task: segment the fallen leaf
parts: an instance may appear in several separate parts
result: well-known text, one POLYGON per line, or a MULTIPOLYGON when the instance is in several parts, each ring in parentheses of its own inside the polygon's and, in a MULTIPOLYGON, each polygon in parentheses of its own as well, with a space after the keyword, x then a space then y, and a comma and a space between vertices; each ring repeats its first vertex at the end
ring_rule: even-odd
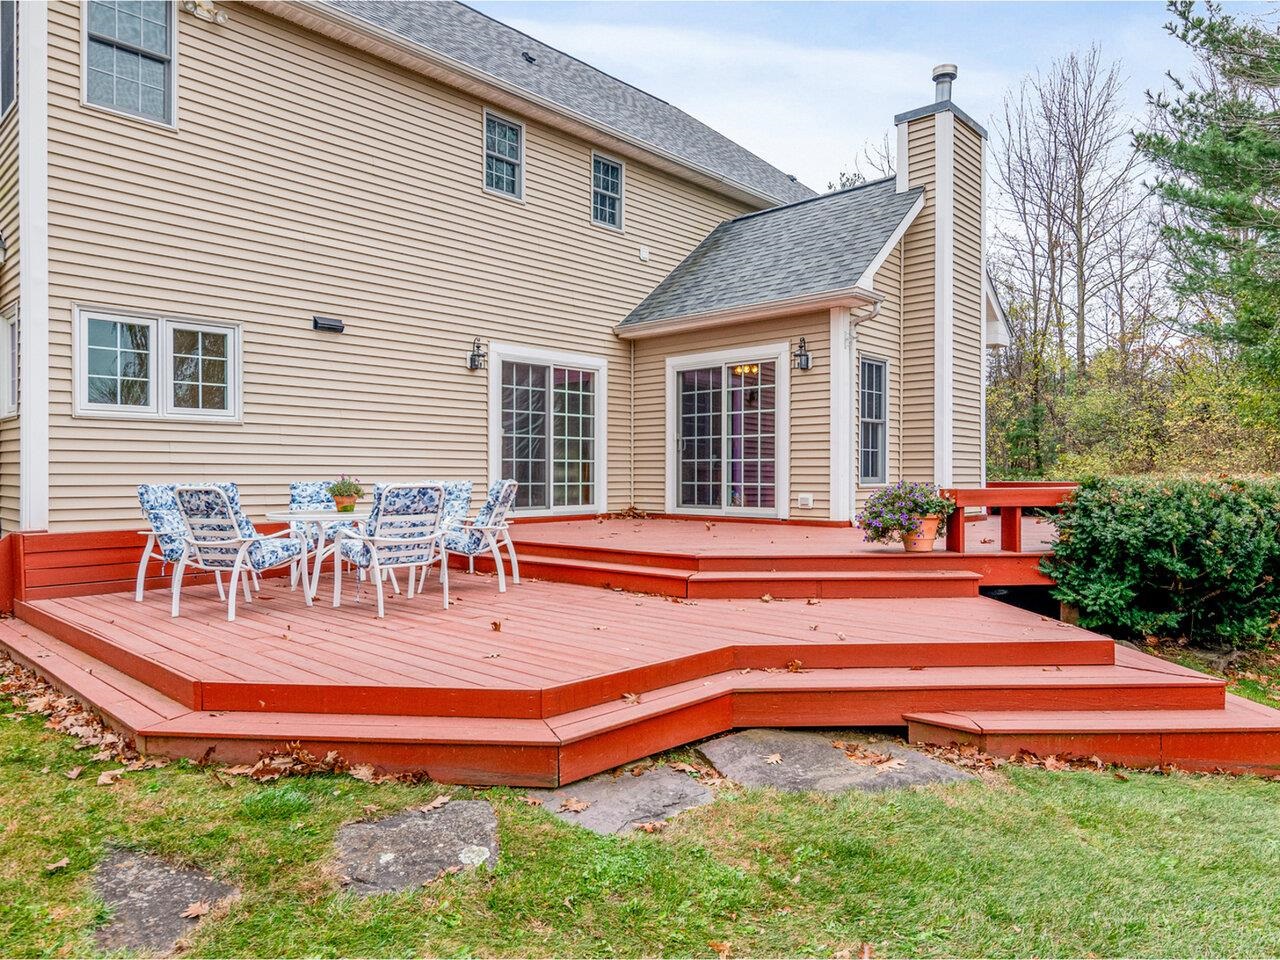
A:
POLYGON ((645 833, 651 834, 660 833, 665 829, 666 823, 662 821, 651 821, 637 824, 637 829, 645 833))
POLYGON ((871 960, 874 956, 874 950, 871 944, 864 942, 861 946, 860 952, 859 954, 860 960, 871 960))
POLYGON ((561 811, 575 813, 583 812, 591 806, 591 802, 582 800, 572 797, 567 797, 562 800, 559 808, 561 811))
POLYGON ((45 870, 50 873, 58 871, 68 866, 70 862, 68 857, 64 857, 56 861, 45 865, 45 870))
POLYGON ((106 771, 99 775, 97 779, 97 785, 102 786, 107 786, 115 784, 125 772, 124 767, 112 770, 106 771))
POLYGON ((980 539, 980 543, 985 544, 990 544, 994 542, 994 539, 989 537, 985 537, 980 539))
POLYGON ((495 653, 486 654, 483 659, 495 659, 500 657, 500 653, 495 652, 495 653))
POLYGON ((502 622, 499 620, 491 621, 491 629, 495 632, 501 632, 502 626, 502 622))
POLYGON ((527 805, 536 807, 543 806, 544 801, 540 798, 527 795, 523 795, 519 799, 527 805))
POLYGON ((198 918, 210 912, 211 906, 209 902, 205 901, 197 901, 188 905, 181 913, 182 918, 198 918))
POLYGON ((417 811, 428 812, 440 809, 450 802, 450 796, 441 794, 427 804, 421 805, 415 808, 417 811))
POLYGON ((66 771, 65 775, 67 779, 72 780, 78 779, 84 768, 80 766, 76 766, 66 771))
POLYGON ((773 598, 770 594, 766 593, 760 597, 761 602, 767 603, 772 602, 773 598))
POLYGON ((776 753, 764 757, 763 759, 766 764, 777 765, 782 763, 782 759, 781 755, 776 753))
POLYGON ((366 764, 361 764, 353 767, 348 771, 351 776, 359 781, 371 783, 376 781, 377 776, 372 765, 366 764))
POLYGON ((623 693, 622 700, 628 704, 638 704, 642 701, 640 695, 636 693, 623 693))
POLYGON ((1130 778, 1125 774, 1116 770, 1113 775, 1116 780, 1123 782, 1128 782, 1130 778))
POLYGON ((806 605, 814 606, 815 605, 820 605, 821 602, 820 599, 814 598, 808 598, 806 601, 806 605))
POLYGON ((707 943, 708 947, 714 951, 721 960, 726 960, 731 956, 732 944, 727 941, 713 941, 707 943))
POLYGON ((800 672, 803 665, 802 661, 798 659, 789 661, 786 665, 787 671, 791 673, 796 673, 800 672))

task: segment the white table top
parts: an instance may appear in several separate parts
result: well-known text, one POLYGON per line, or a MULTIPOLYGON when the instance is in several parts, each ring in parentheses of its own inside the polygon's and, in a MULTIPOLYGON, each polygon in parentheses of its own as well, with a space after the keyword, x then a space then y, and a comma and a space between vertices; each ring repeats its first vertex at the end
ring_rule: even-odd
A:
POLYGON ((331 509, 304 510, 294 511, 273 511, 266 514, 267 519, 274 522, 300 521, 304 522, 323 523, 339 521, 362 521, 370 519, 371 507, 364 507, 357 505, 353 511, 339 511, 331 509))

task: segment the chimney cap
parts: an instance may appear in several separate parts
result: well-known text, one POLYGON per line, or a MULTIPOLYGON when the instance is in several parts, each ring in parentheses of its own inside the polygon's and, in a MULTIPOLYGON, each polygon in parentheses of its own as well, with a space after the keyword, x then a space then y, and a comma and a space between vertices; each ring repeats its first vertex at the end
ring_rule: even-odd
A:
POLYGON ((958 75, 958 67, 954 64, 941 64, 933 68, 931 79, 936 83, 941 80, 954 81, 958 75))

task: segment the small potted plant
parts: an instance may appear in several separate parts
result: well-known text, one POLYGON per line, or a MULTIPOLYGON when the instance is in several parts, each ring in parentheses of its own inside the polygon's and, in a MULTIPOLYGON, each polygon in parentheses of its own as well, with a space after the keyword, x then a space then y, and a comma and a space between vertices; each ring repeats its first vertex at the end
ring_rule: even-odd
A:
POLYGON ((358 480, 347 475, 340 475, 339 479, 329 485, 328 491, 333 498, 339 512, 353 512, 358 499, 363 496, 364 491, 358 480))
POLYGON ((928 552, 933 550, 936 538, 945 528, 946 520, 955 508, 955 502, 943 495, 936 485, 925 482, 902 481, 872 493, 858 517, 858 524, 868 542, 891 542, 896 539, 901 541, 906 552, 928 552))

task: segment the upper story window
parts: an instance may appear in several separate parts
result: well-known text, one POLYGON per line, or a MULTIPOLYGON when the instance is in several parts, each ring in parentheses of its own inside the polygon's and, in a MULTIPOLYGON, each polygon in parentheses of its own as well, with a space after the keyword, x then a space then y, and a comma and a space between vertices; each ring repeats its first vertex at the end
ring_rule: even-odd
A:
POLYGON ((6 114, 15 101, 16 93, 16 0, 0 0, 0 115, 6 114))
POLYGON ((123 315, 84 310, 77 315, 76 413, 93 415, 158 416, 234 419, 239 416, 240 349, 238 327, 178 319, 123 315))
POLYGON ((3 342, 0 346, 0 417, 7 418, 17 414, 19 390, 19 326, 17 305, 12 305, 0 315, 0 330, 3 334, 3 342))
POLYGON ((881 360, 862 358, 860 364, 860 431, 861 451, 859 480, 865 484, 879 484, 887 482, 887 364, 881 360))
POLYGON ((488 190, 518 198, 523 196, 523 125, 485 112, 485 185, 488 190))
POLYGON ((592 218, 594 222, 607 226, 620 229, 622 225, 623 179, 623 169, 622 164, 598 155, 593 155, 592 192, 592 218))
POLYGON ((173 81, 174 39, 173 4, 167 0, 91 0, 87 5, 85 87, 86 103, 170 125, 173 117, 173 81))

